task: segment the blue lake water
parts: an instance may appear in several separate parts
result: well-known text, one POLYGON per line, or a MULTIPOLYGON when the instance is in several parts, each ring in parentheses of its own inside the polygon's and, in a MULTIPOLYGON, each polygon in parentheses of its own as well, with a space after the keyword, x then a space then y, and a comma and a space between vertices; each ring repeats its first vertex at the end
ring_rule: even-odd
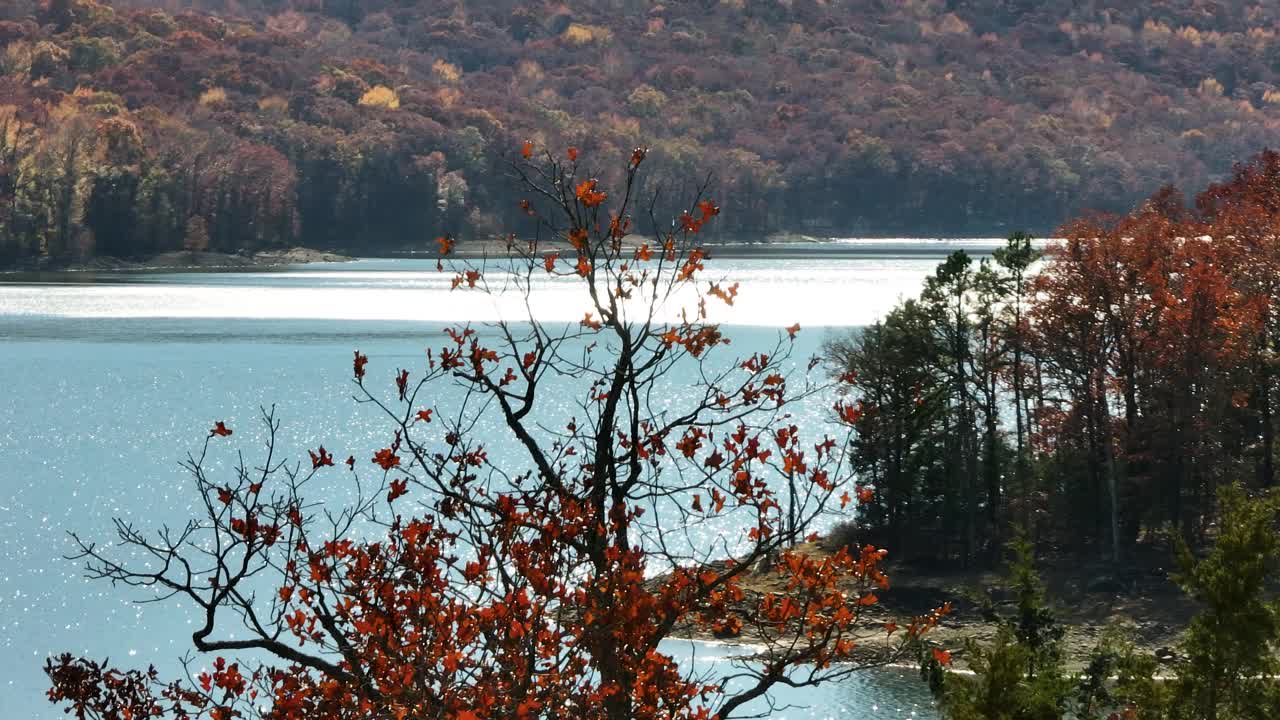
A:
MULTIPOLYGON (((145 528, 183 521, 193 510, 189 481, 177 464, 219 418, 236 429, 235 446, 251 451, 263 437, 254 422, 261 404, 274 404, 282 421, 282 445, 298 454, 323 442, 338 457, 382 446, 380 418, 351 400, 351 350, 358 348, 371 357, 371 377, 421 365, 425 346, 440 346, 444 324, 515 316, 512 306, 453 293, 431 260, 364 260, 352 263, 306 266, 265 273, 73 273, 34 277, 0 275, 0 364, 9 380, 0 407, 0 709, 4 717, 56 718, 64 715, 44 700, 43 661, 49 654, 66 651, 141 667, 153 662, 164 672, 188 649, 195 616, 180 604, 137 605, 138 594, 83 579, 79 567, 61 557, 72 549, 65 533, 72 528, 89 538, 110 539, 112 518, 123 518, 145 528)), ((983 253, 995 245, 986 241, 937 243, 853 241, 815 256, 734 258, 716 262, 711 268, 742 284, 740 300, 720 313, 736 357, 773 342, 784 325, 801 322, 797 356, 816 353, 826 333, 867 323, 886 312, 900 297, 913 294, 944 253, 963 245, 983 253)), ((777 695, 778 718, 936 717, 926 690, 912 671, 880 670, 831 686, 777 695)), ((534 289, 534 309, 545 322, 576 322, 585 306, 568 283, 548 282, 534 289)), ((733 648, 677 642, 670 650, 699 667, 721 661, 733 648)), ((800 424, 820 422, 815 408, 801 411, 800 424)), ((672 390, 677 392, 686 379, 672 376, 672 390)))

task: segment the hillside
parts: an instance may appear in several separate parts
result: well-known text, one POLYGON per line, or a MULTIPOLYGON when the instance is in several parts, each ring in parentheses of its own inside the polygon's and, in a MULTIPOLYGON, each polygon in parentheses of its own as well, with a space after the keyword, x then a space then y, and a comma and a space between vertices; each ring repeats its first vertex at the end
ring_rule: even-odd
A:
POLYGON ((1269 2, 1174 0, 1159 3, 924 0, 727 0, 660 4, 622 0, 557 3, 317 0, 8 0, 0 15, 0 260, 26 256, 139 255, 184 248, 227 250, 296 244, 352 250, 420 244, 445 231, 468 237, 521 230, 500 159, 527 138, 554 149, 575 145, 600 163, 645 144, 668 201, 707 171, 715 172, 725 234, 756 235, 773 229, 819 233, 1002 233, 1021 226, 1044 232, 1081 209, 1122 210, 1167 182, 1196 188, 1280 137, 1280 8, 1269 2))

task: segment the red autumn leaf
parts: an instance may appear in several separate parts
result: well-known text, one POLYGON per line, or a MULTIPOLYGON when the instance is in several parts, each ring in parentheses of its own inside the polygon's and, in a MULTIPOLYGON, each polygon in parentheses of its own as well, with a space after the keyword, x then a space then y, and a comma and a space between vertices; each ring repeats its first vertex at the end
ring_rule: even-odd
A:
POLYGON ((356 350, 354 354, 353 369, 354 367, 354 375, 357 380, 361 380, 365 375, 365 367, 368 362, 368 357, 356 350))
POLYGON ((849 503, 851 499, 847 491, 840 496, 840 506, 843 510, 849 503))
POLYGON ((526 160, 531 158, 534 145, 531 140, 526 140, 521 147, 521 156, 526 160))
POLYGON ((834 409, 839 419, 848 424, 855 424, 859 422, 863 416, 864 412, 861 403, 853 404, 838 402, 834 405, 834 409))
POLYGON ((687 233, 696 234, 700 231, 703 222, 695 218, 689 212, 683 212, 678 219, 680 230, 687 233))
POLYGON ((433 410, 431 409, 424 409, 417 412, 415 416, 415 421, 420 421, 428 423, 431 422, 433 410))
POLYGON ((553 252, 544 256, 543 262, 546 272, 550 273, 554 271, 555 264, 558 258, 558 253, 553 252))
POLYGON ((385 471, 388 471, 400 464, 400 458, 390 448, 385 448, 378 451, 371 461, 385 471))
POLYGON ((225 505, 229 505, 232 501, 233 497, 232 491, 228 488, 220 488, 217 492, 219 501, 225 505))
POLYGON ((308 452, 313 465, 313 469, 317 469, 323 466, 333 466, 333 456, 327 452, 323 446, 319 446, 318 453, 309 451, 308 452))
POLYGON ((210 432, 210 436, 219 436, 224 437, 232 435, 233 431, 225 425, 223 421, 217 421, 210 432))
POLYGON ((630 232, 631 226, 631 222, 630 218, 620 218, 614 215, 611 218, 609 226, 609 236, 615 240, 623 238, 630 232))
POLYGON ((637 168, 644 160, 647 154, 647 148, 634 148, 630 161, 630 166, 633 168, 637 168))
POLYGON ((407 478, 403 478, 399 480, 393 480, 390 484, 390 489, 388 493, 387 499, 390 504, 397 499, 407 494, 407 478))
POLYGON ((450 254, 455 244, 455 240, 450 235, 444 235, 436 238, 435 240, 439 247, 439 253, 442 255, 446 255, 450 254))
POLYGON ((345 462, 349 467, 350 469, 354 470, 354 466, 355 462, 354 456, 349 456, 345 462))
POLYGON ((709 456, 705 458, 703 463, 704 467, 708 467, 714 470, 720 470, 725 458, 716 450, 709 456))
POLYGON ((405 400, 406 396, 409 373, 409 370, 399 370, 396 376, 395 380, 398 391, 399 398, 401 401, 405 400))
POLYGON ((788 334, 790 339, 794 340, 801 327, 799 323, 795 323, 794 325, 785 328, 788 334))
POLYGON ((566 154, 570 162, 576 162, 578 158, 578 149, 572 145, 567 148, 566 154))
POLYGON ((598 320, 594 320, 591 312, 587 312, 584 317, 580 322, 580 325, 587 327, 593 330, 600 330, 603 324, 598 320))
POLYGON ((932 658, 942 666, 948 666, 951 662, 951 654, 949 651, 939 648, 932 648, 932 658))

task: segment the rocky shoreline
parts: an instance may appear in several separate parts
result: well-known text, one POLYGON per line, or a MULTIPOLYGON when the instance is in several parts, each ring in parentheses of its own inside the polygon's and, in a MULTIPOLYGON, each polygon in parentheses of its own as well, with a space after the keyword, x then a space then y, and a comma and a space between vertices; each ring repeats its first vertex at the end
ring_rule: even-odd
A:
POLYGON ((98 272, 159 270, 174 271, 197 270, 254 270, 301 264, 351 261, 355 258, 332 252, 299 247, 289 249, 234 253, 175 251, 139 259, 119 258, 104 256, 78 261, 37 258, 21 261, 0 271, 10 273, 39 272, 98 272))
MULTIPOLYGON (((1122 569, 1068 555, 1037 561, 1046 586, 1048 603, 1065 632, 1062 642, 1064 667, 1068 672, 1084 669, 1098 645, 1107 638, 1129 642, 1136 651, 1166 663, 1173 659, 1181 637, 1197 608, 1168 577, 1162 557, 1151 557, 1122 569)), ((880 602, 864 611, 862 623, 866 638, 873 641, 856 649, 853 661, 877 665, 888 659, 895 664, 912 665, 915 655, 886 658, 885 646, 873 640, 884 637, 880 629, 891 620, 903 626, 911 617, 925 615, 945 603, 950 603, 953 611, 922 639, 926 647, 937 646, 951 651, 956 669, 967 670, 964 647, 967 641, 986 642, 994 639, 1003 619, 1013 616, 1017 605, 1001 569, 929 572, 894 562, 884 568, 890 579, 890 589, 876 592, 880 602)), ((781 576, 771 572, 756 572, 742 578, 741 585, 748 597, 738 612, 745 617, 753 606, 752 597, 760 593, 785 591, 781 576)), ((690 639, 750 647, 762 645, 762 637, 752 635, 750 628, 737 637, 717 636, 688 625, 679 634, 690 639)), ((800 551, 820 555, 828 550, 815 543, 806 543, 800 551)))

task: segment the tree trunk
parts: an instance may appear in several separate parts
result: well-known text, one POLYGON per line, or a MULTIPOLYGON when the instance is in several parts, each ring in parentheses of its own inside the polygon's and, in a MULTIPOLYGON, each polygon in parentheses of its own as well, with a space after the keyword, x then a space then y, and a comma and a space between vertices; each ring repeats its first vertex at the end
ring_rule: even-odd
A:
POLYGON ((1264 487, 1272 487, 1275 481, 1274 468, 1274 435, 1272 401, 1272 385, 1270 361, 1271 341, 1270 332, 1271 314, 1269 308, 1263 317, 1259 371, 1260 379, 1258 392, 1259 398, 1259 410, 1263 445, 1260 472, 1260 484, 1264 487))
POLYGON ((1117 486, 1117 475, 1115 466, 1114 449, 1108 400, 1102 373, 1095 374, 1099 413, 1102 421, 1102 438, 1107 486, 1110 503, 1109 513, 1112 550, 1112 561, 1116 564, 1121 563, 1122 555, 1119 528, 1119 500, 1117 486))

